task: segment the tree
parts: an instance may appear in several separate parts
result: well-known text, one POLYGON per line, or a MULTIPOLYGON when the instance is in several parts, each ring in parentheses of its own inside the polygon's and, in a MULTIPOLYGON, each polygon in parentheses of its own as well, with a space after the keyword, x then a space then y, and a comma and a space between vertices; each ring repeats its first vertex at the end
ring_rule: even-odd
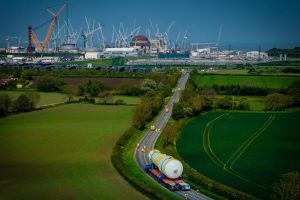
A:
POLYGON ((275 183, 273 186, 273 193, 272 198, 278 200, 296 200, 300 199, 300 174, 297 172, 290 172, 281 176, 279 182, 275 183))
POLYGON ((27 95, 23 94, 21 94, 14 102, 14 111, 19 112, 26 112, 31 110, 31 107, 30 100, 27 95))
POLYGON ((158 88, 160 92, 161 90, 161 94, 162 93, 164 97, 167 97, 171 95, 172 93, 172 88, 168 85, 166 85, 161 82, 158 84, 158 88))
POLYGON ((68 86, 66 87, 65 87, 63 92, 65 93, 67 102, 71 102, 75 100, 75 98, 78 94, 79 93, 78 88, 77 88, 74 86, 68 86))
POLYGON ((12 101, 8 94, 1 94, 0 97, 0 116, 3 116, 7 114, 10 110, 12 105, 12 101))
POLYGON ((193 97, 191 101, 191 105, 192 111, 194 116, 198 116, 202 110, 203 106, 203 98, 199 95, 195 96, 194 99, 193 97))
POLYGON ((80 96, 85 95, 93 97, 96 97, 105 90, 105 87, 103 83, 99 81, 92 81, 90 80, 86 83, 78 86, 79 94, 80 96))
POLYGON ((203 99, 203 105, 202 110, 207 111, 212 110, 213 106, 213 101, 210 97, 206 96, 204 96, 203 99))
POLYGON ((13 110, 16 112, 27 112, 32 110, 36 107, 38 100, 39 102, 40 97, 38 93, 29 93, 25 94, 21 94, 13 103, 13 110))
POLYGON ((178 121, 180 119, 184 117, 184 110, 182 106, 182 104, 178 103, 174 103, 173 108, 172 114, 172 118, 178 121))
POLYGON ((40 97, 39 93, 35 93, 31 92, 30 93, 26 93, 26 95, 29 99, 30 105, 30 110, 33 110, 36 106, 40 99, 40 97))
POLYGON ((163 147, 165 148, 169 145, 174 145, 174 139, 178 131, 178 127, 174 124, 172 124, 168 123, 164 129, 163 132, 163 147))
POLYGON ((281 94, 277 93, 273 93, 275 94, 268 95, 265 100, 265 106, 266 110, 275 110, 273 111, 279 110, 283 110, 288 107, 290 106, 291 102, 290 98, 288 96, 281 94))
POLYGON ((103 92, 99 94, 99 96, 103 101, 104 104, 111 103, 113 103, 113 96, 111 92, 109 91, 103 91, 103 92))
POLYGON ((221 98, 217 100, 216 104, 218 108, 226 110, 231 109, 233 105, 232 102, 232 100, 228 97, 223 97, 225 98, 221 98))
POLYGON ((147 120, 151 114, 149 111, 150 111, 150 104, 148 103, 143 103, 141 102, 136 108, 133 115, 133 126, 138 129, 141 130, 143 130, 145 127, 147 120))
POLYGON ((141 94, 142 93, 141 89, 132 82, 133 81, 127 80, 123 80, 118 89, 120 93, 124 95, 137 96, 141 94))
POLYGON ((141 90, 142 90, 144 94, 150 91, 157 91, 158 87, 157 89, 157 83, 153 80, 149 79, 145 79, 142 85, 141 90))
POLYGON ((241 98, 240 103, 239 101, 238 109, 241 110, 249 110, 250 109, 250 105, 248 100, 245 98, 241 98))
POLYGON ((289 86, 288 91, 288 95, 291 96, 292 102, 293 105, 296 106, 300 106, 300 81, 295 81, 289 86))
POLYGON ((48 76, 44 76, 39 79, 37 83, 37 88, 39 91, 48 92, 57 91, 61 91, 63 90, 63 86, 67 84, 61 79, 56 77, 48 76))

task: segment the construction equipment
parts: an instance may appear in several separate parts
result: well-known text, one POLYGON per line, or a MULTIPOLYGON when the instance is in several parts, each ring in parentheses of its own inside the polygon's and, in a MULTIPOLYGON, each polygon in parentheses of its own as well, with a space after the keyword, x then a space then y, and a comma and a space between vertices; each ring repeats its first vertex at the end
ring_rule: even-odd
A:
MULTIPOLYGON (((51 35, 57 22, 58 17, 63 11, 67 5, 66 2, 60 9, 57 13, 55 13, 48 8, 46 9, 53 17, 52 21, 48 30, 47 34, 43 43, 43 44, 40 43, 36 34, 34 30, 38 28, 28 28, 28 33, 31 40, 35 46, 37 51, 41 52, 45 51, 45 50, 47 47, 51 37, 51 35)), ((31 45, 30 42, 29 45, 31 45)))

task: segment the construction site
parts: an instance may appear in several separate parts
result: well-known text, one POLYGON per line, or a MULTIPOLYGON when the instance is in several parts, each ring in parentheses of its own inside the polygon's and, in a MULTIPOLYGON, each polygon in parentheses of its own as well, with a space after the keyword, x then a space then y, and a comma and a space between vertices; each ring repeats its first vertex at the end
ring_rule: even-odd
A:
POLYGON ((56 6, 46 8, 49 19, 36 26, 28 25, 27 31, 28 39, 23 41, 28 46, 21 46, 22 38, 19 36, 9 36, 5 39, 6 43, 6 47, 0 49, 0 53, 8 55, 6 58, 1 57, 1 64, 13 63, 16 64, 32 64, 36 63, 47 64, 52 64, 56 62, 79 60, 94 60, 115 57, 141 57, 130 64, 143 64, 164 63, 173 64, 216 63, 222 63, 227 62, 234 63, 265 62, 271 60, 287 60, 286 55, 281 55, 280 58, 274 58, 268 57, 268 54, 260 50, 248 52, 221 49, 221 44, 222 27, 221 24, 215 42, 192 42, 189 37, 189 32, 185 29, 181 32, 171 31, 177 22, 173 21, 166 27, 160 28, 158 24, 154 24, 150 17, 148 26, 143 27, 136 24, 136 19, 129 26, 122 22, 117 25, 105 25, 90 17, 83 17, 83 26, 78 30, 74 29, 69 18, 69 7, 67 2, 56 6), (104 30, 111 29, 111 36, 104 35, 104 30), (47 29, 46 36, 40 29, 47 29), (172 40, 170 35, 177 36, 172 40))

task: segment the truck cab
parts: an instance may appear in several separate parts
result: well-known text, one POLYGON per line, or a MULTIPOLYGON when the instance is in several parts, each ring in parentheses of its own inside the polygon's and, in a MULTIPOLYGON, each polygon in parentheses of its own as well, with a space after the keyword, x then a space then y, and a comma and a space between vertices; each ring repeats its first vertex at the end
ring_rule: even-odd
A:
POLYGON ((183 191, 187 191, 191 190, 190 185, 184 182, 182 183, 178 183, 179 187, 179 189, 183 191))

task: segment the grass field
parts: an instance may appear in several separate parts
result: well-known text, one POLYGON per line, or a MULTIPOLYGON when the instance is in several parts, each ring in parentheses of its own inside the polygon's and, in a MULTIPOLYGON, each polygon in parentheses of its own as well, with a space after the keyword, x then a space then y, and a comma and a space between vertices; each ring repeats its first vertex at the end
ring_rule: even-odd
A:
MULTIPOLYGON (((40 99, 37 105, 38 107, 51 104, 61 103, 65 102, 66 98, 66 95, 61 93, 52 93, 38 92, 40 96, 40 99)), ((16 99, 20 94, 27 93, 26 91, 6 91, 0 90, 0 94, 8 94, 12 99, 16 99)), ((29 91, 32 92, 34 91, 29 91)))
POLYGON ((208 177, 235 188, 261 198, 266 199, 270 197, 272 183, 278 180, 280 175, 291 171, 300 171, 300 159, 299 161, 300 148, 299 143, 300 139, 298 122, 300 117, 300 111, 281 113, 267 113, 231 112, 210 112, 188 122, 184 127, 177 142, 177 148, 180 155, 190 166, 208 177))
POLYGON ((293 81, 300 80, 300 77, 296 77, 264 76, 242 76, 236 75, 232 76, 228 75, 198 75, 195 79, 197 85, 201 87, 205 86, 209 87, 215 84, 216 85, 231 85, 250 86, 268 88, 285 88, 289 86, 293 81))
MULTIPOLYGON (((39 107, 51 104, 62 103, 66 101, 66 95, 61 93, 54 93, 36 92, 40 94, 40 99, 37 106, 39 107)), ((132 96, 115 95, 113 98, 114 101, 118 99, 123 99, 125 103, 125 104, 136 105, 140 103, 140 97, 132 96)), ((27 93, 27 91, 6 91, 0 90, 0 94, 8 94, 12 99, 16 99, 20 94, 27 93)), ((29 92, 33 92, 35 91, 31 91, 29 92)))
POLYGON ((69 104, 49 109, 19 114, 0 119, 0 199, 96 199, 145 199, 145 197, 130 186, 117 172, 113 167, 110 160, 112 148, 117 140, 131 124, 132 106, 97 106, 89 104, 69 104))

